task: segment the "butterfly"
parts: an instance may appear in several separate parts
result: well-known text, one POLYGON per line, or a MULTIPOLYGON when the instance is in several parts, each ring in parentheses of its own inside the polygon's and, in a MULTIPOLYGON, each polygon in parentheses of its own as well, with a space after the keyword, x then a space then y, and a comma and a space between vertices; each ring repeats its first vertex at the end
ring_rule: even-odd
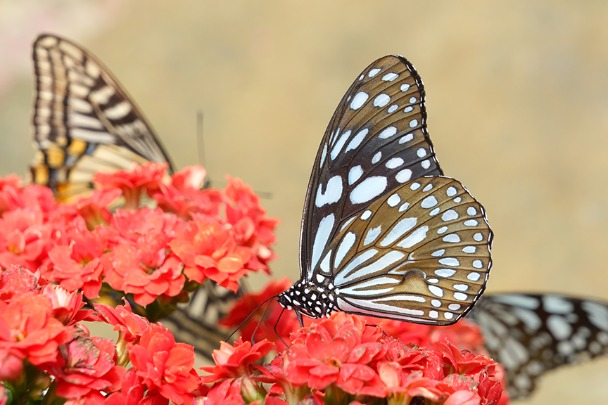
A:
POLYGON ((548 294, 505 293, 501 294, 485 294, 467 318, 480 326, 485 341, 484 345, 492 358, 503 365, 507 379, 507 388, 511 399, 519 399, 527 397, 535 388, 538 378, 546 372, 561 366, 608 354, 608 302, 572 297, 560 294, 548 294))
POLYGON ((145 117, 133 100, 111 72, 92 54, 69 40, 53 35, 46 34, 38 37, 32 47, 36 81, 36 93, 33 119, 34 137, 38 150, 30 171, 34 183, 51 187, 59 201, 70 201, 92 190, 94 173, 130 169, 134 162, 141 164, 148 161, 169 163, 169 172, 173 172, 173 166, 167 153, 145 117))
MULTIPOLYGON (((51 187, 59 201, 69 202, 91 191, 95 173, 129 169, 135 163, 144 163, 150 161, 168 163, 170 173, 174 166, 148 121, 124 88, 114 76, 93 54, 73 42, 55 35, 45 34, 37 38, 33 47, 33 56, 36 80, 35 108, 33 117, 34 137, 37 147, 37 153, 31 169, 33 183, 51 187)), ((205 284, 192 294, 190 305, 180 304, 174 312, 162 321, 172 329, 178 340, 192 342, 199 353, 210 358, 211 351, 224 336, 217 328, 218 319, 226 313, 226 308, 240 295, 218 286, 205 284), (194 321, 196 332, 192 333, 194 321)))
POLYGON ((338 311, 434 325, 451 325, 468 312, 484 291, 491 266, 490 249, 493 235, 488 225, 484 209, 458 180, 443 176, 427 131, 424 87, 421 79, 411 63, 399 56, 385 56, 372 63, 356 79, 341 100, 322 139, 313 167, 306 195, 300 237, 300 280, 277 298, 283 307, 295 310, 301 323, 301 314, 316 318, 338 311))

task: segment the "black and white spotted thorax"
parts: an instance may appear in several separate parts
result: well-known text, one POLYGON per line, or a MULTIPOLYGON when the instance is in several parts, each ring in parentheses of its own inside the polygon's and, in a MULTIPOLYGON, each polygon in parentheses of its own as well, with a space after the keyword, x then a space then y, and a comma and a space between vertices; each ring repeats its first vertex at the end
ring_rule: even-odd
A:
POLYGON ((289 289, 280 294, 278 300, 279 304, 285 308, 290 310, 294 309, 307 316, 314 318, 328 317, 330 314, 338 309, 335 304, 336 298, 334 285, 326 278, 321 285, 305 280, 301 280, 297 282, 289 289))

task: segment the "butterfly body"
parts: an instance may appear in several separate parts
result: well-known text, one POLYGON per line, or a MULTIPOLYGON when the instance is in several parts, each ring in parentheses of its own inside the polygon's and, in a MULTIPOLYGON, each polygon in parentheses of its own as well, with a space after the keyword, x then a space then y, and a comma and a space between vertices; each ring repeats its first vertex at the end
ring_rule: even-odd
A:
POLYGON ((300 281, 278 297, 282 306, 313 317, 326 316, 334 310, 436 325, 451 324, 468 312, 484 290, 491 265, 490 252, 492 237, 483 208, 457 180, 443 176, 426 129, 425 93, 420 77, 408 61, 398 56, 386 56, 375 61, 359 75, 339 104, 320 145, 309 182, 302 223, 300 253, 300 281))

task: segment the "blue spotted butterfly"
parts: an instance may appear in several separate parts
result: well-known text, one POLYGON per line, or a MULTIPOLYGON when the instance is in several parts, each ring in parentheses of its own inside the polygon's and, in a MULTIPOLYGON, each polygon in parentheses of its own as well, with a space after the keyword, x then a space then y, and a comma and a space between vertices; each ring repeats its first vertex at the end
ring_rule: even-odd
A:
POLYGON ((337 311, 437 325, 453 324, 469 311, 484 291, 491 265, 490 252, 492 233, 487 223, 484 209, 457 180, 443 176, 427 131, 424 86, 412 64, 400 56, 386 56, 375 61, 360 74, 341 100, 324 135, 314 163, 305 201, 300 240, 300 280, 278 297, 280 305, 316 319, 337 311))

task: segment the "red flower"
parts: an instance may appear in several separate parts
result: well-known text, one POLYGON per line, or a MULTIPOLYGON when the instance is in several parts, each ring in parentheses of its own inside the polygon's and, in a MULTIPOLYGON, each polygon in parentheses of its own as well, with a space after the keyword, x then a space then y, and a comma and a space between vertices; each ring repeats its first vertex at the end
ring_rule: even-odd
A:
POLYGON ((220 285, 234 291, 238 290, 238 281, 248 271, 245 267, 251 256, 251 252, 247 247, 238 246, 229 230, 220 224, 206 219, 199 219, 189 223, 178 231, 174 240, 169 243, 174 252, 185 264, 184 272, 190 281, 201 283, 208 277, 220 285))
POLYGON ((56 245, 48 252, 48 259, 41 268, 42 273, 48 280, 56 282, 70 292, 81 290, 87 298, 98 298, 102 283, 102 273, 103 269, 100 259, 107 247, 106 241, 97 234, 85 230, 71 230, 66 233, 65 238, 70 241, 69 245, 56 245))
POLYGON ((166 329, 158 324, 151 324, 149 328, 143 333, 138 344, 130 345, 129 349, 130 359, 139 376, 150 391, 158 393, 176 404, 190 403, 194 398, 194 393, 200 383, 200 378, 194 369, 194 348, 189 345, 175 342, 173 335, 166 329))
POLYGON ((240 337, 235 344, 231 345, 225 342, 221 342, 219 350, 214 350, 212 355, 215 362, 215 366, 200 367, 201 369, 212 374, 208 376, 204 376, 201 380, 205 383, 218 381, 230 378, 237 378, 246 375, 250 375, 254 367, 254 363, 262 358, 272 350, 274 346, 271 342, 264 340, 252 345, 250 341, 243 342, 240 337))
POLYGON ((25 293, 35 291, 38 286, 38 278, 32 271, 20 266, 11 266, 6 270, 0 269, 0 300, 8 302, 15 296, 21 295, 25 293))
POLYGON ((276 256, 270 247, 276 240, 274 230, 279 220, 267 217, 265 211, 259 203, 259 199, 249 186, 245 184, 239 179, 228 177, 228 184, 224 190, 226 206, 226 218, 229 223, 233 225, 235 237, 237 243, 251 248, 253 254, 247 267, 255 271, 262 270, 269 273, 267 263, 276 256))
POLYGON ((89 317, 92 310, 83 310, 84 303, 83 300, 82 293, 78 292, 69 292, 60 286, 58 285, 47 285, 40 291, 41 295, 45 296, 50 300, 53 312, 53 317, 59 320, 65 325, 72 325, 89 317))
MULTIPOLYGON (((240 405, 245 403, 241 395, 241 382, 233 379, 227 379, 216 385, 211 389, 205 398, 204 405, 211 405, 220 404, 229 405, 240 405)), ((268 404, 272 404, 272 402, 265 402, 268 404)))
POLYGON ((194 214, 202 214, 210 216, 218 216, 220 211, 220 205, 222 201, 222 197, 219 191, 212 189, 202 189, 207 171, 201 166, 193 166, 184 169, 178 172, 173 175, 169 184, 161 184, 159 193, 154 194, 153 198, 157 201, 158 207, 162 208, 165 212, 171 212, 185 219, 191 219, 194 214))
POLYGON ((44 224, 44 217, 42 212, 26 208, 21 208, 5 213, 0 219, 0 266, 7 268, 13 265, 20 265, 34 271, 36 270, 45 256, 50 239, 50 228, 44 224))
POLYGON ((0 179, 0 215, 7 211, 15 210, 20 208, 24 208, 39 211, 45 214, 52 212, 56 209, 57 205, 52 192, 49 188, 36 185, 29 185, 25 187, 20 186, 21 180, 16 176, 10 175, 0 179))
POLYGON ((64 398, 75 400, 81 400, 94 399, 100 397, 100 391, 106 392, 112 392, 118 389, 125 371, 122 367, 116 365, 115 345, 111 340, 89 336, 88 331, 79 328, 71 341, 61 346, 57 362, 50 365, 47 369, 55 378, 57 395, 64 398))
POLYGON ((184 286, 183 264, 178 258, 171 254, 168 243, 175 233, 180 221, 175 215, 165 213, 158 209, 143 208, 136 211, 118 210, 114 216, 109 228, 99 230, 105 234, 110 242, 111 250, 102 257, 102 264, 104 269, 105 281, 115 290, 132 294, 136 303, 145 306, 151 303, 160 296, 174 297, 180 294, 184 286))
POLYGON ((113 202, 117 200, 121 195, 121 191, 118 189, 110 189, 104 190, 96 189, 92 191, 91 195, 79 198, 73 204, 79 214, 85 219, 90 230, 101 224, 106 224, 110 222, 112 214, 109 208, 113 202))
POLYGON ((94 181, 101 189, 120 189, 125 197, 125 207, 131 209, 139 207, 142 194, 145 193, 151 194, 159 188, 168 166, 166 163, 145 162, 141 166, 137 165, 130 171, 122 170, 109 173, 95 173, 94 181))
POLYGON ((128 305, 120 305, 113 307, 104 304, 96 303, 95 308, 97 316, 90 320, 102 321, 114 326, 114 330, 118 330, 121 334, 121 338, 128 342, 136 342, 146 330, 150 327, 150 323, 146 318, 133 313, 128 305))
POLYGON ((58 320, 53 317, 53 310, 51 302, 47 297, 30 293, 14 297, 8 304, 0 302, 0 351, 9 351, 12 355, 26 359, 35 366, 55 361, 58 346, 66 342, 72 334, 72 328, 65 326, 58 320))
POLYGON ((236 301, 225 318, 221 320, 220 324, 233 328, 239 326, 249 316, 249 320, 243 325, 239 331, 241 337, 245 340, 251 340, 253 337, 253 333, 257 328, 255 339, 260 340, 264 339, 275 340, 277 350, 281 351, 286 348, 281 339, 288 340, 290 334, 300 328, 294 311, 284 311, 276 300, 272 300, 266 310, 266 305, 259 306, 263 302, 276 296, 290 287, 291 283, 288 279, 284 279, 272 281, 259 293, 255 293, 245 294, 236 301), (254 311, 254 315, 250 316, 254 311))
POLYGON ((146 388, 143 384, 142 378, 137 375, 137 370, 131 367, 124 375, 122 379, 122 385, 119 390, 116 391, 107 397, 104 403, 108 405, 122 404, 125 405, 141 405, 145 404, 156 405, 164 405, 168 403, 167 399, 161 396, 157 393, 146 393, 146 388))
POLYGON ((293 384, 298 385, 306 384, 315 389, 324 389, 333 382, 348 393, 360 395, 371 395, 381 397, 385 395, 385 387, 375 371, 366 364, 383 354, 382 344, 377 341, 367 341, 372 335, 366 335, 362 333, 365 328, 365 323, 343 313, 335 313, 331 318, 318 321, 294 334, 293 344, 289 347, 285 361, 285 375, 293 384))

